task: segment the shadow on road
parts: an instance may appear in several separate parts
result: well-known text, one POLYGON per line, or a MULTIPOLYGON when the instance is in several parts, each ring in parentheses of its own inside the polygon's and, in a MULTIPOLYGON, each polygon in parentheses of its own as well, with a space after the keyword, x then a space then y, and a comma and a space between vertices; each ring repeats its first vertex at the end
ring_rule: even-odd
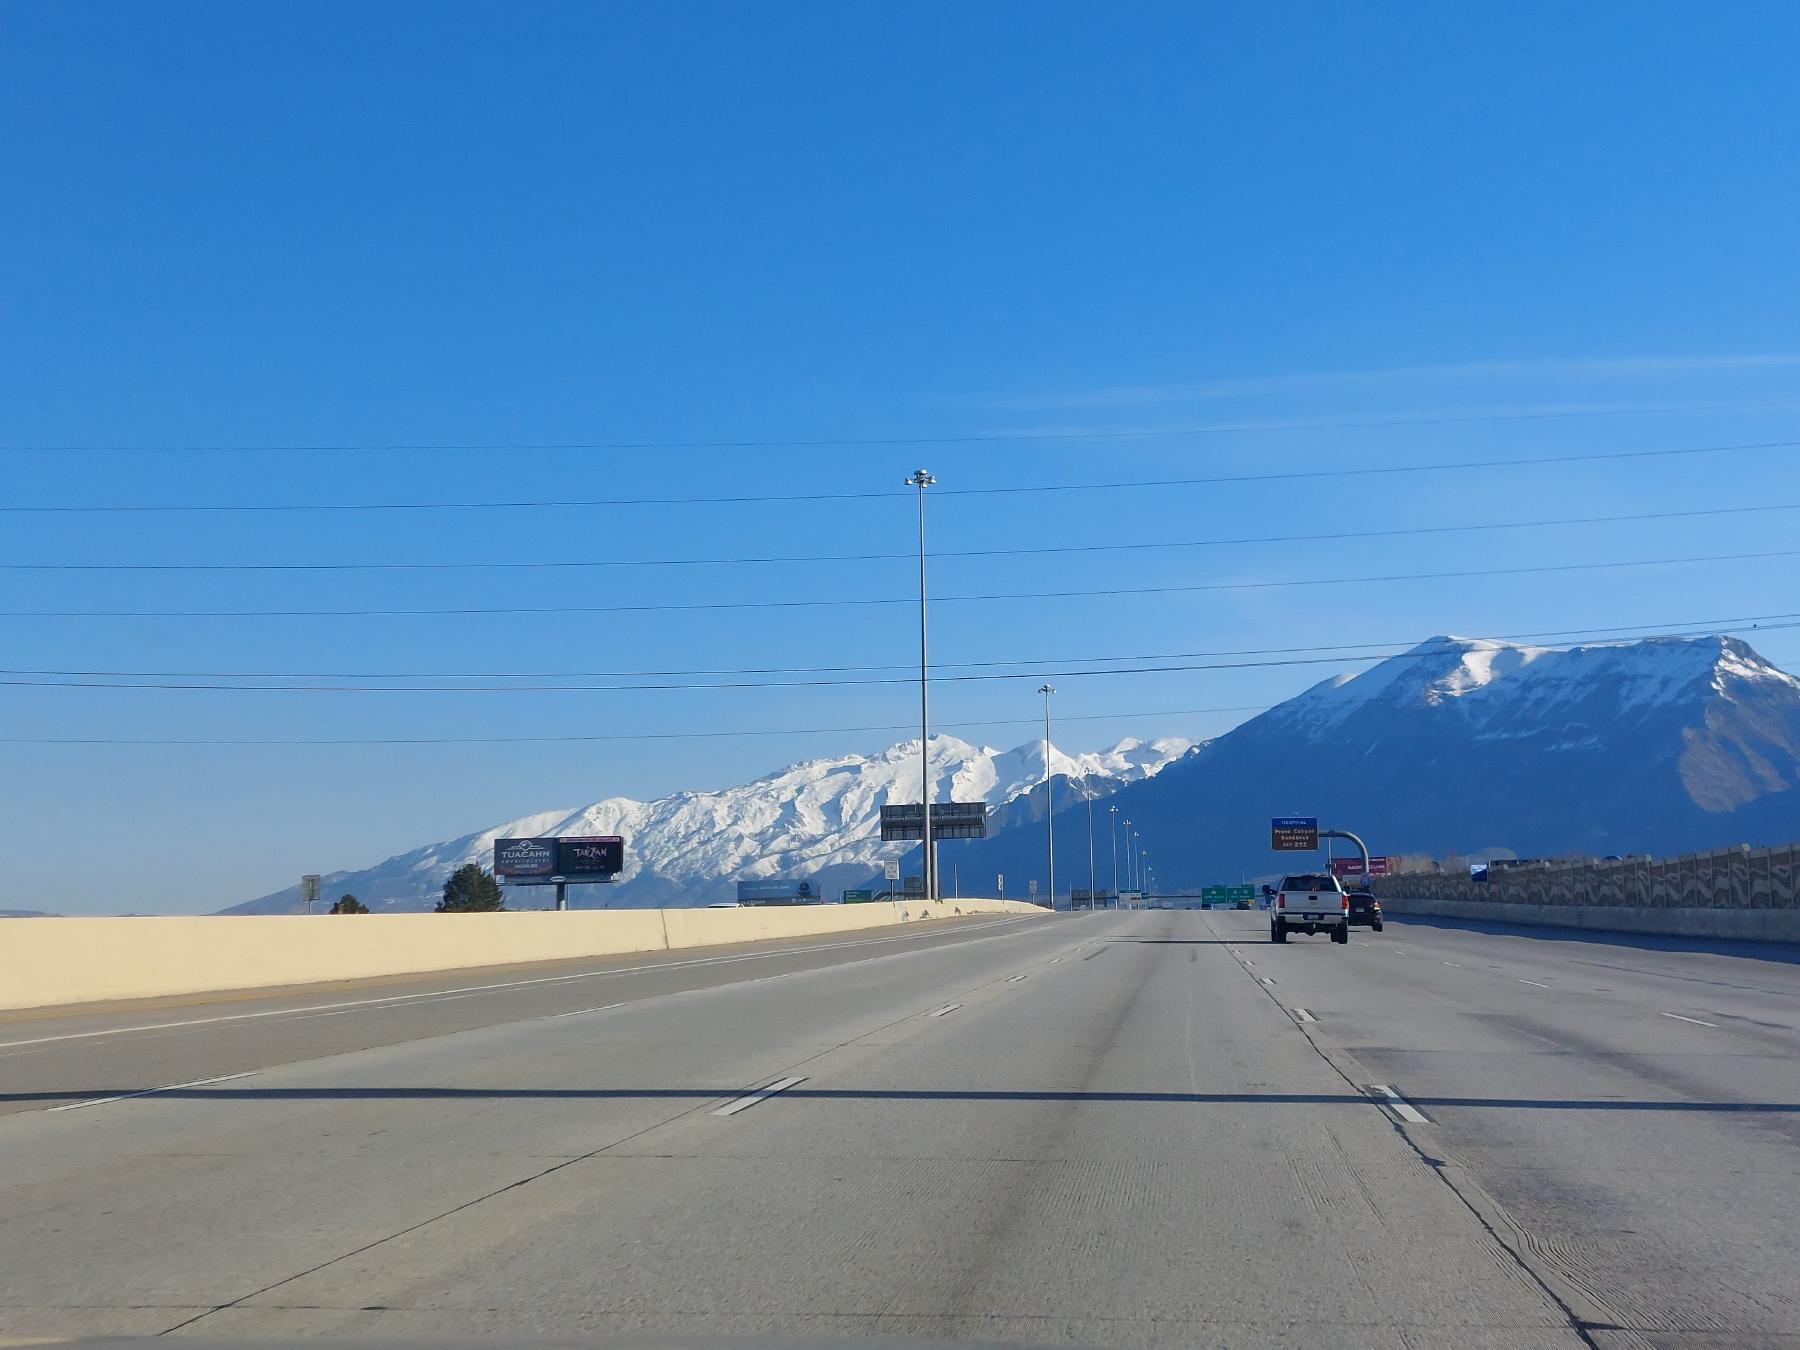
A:
MULTIPOLYGON (((379 1087, 260 1088, 248 1086, 201 1086, 157 1091, 144 1097, 151 1102, 176 1100, 286 1103, 296 1101, 663 1100, 726 1101, 757 1089, 740 1085, 727 1088, 463 1088, 396 1085, 379 1087)), ((782 1092, 778 1100, 1040 1103, 1044 1102, 1202 1105, 1301 1106, 1379 1104, 1374 1097, 1356 1093, 1173 1092, 969 1089, 843 1089, 797 1086, 782 1092)), ((1418 1107, 1693 1114, 1800 1114, 1800 1102, 1750 1102, 1472 1097, 1434 1097, 1408 1094, 1407 1100, 1418 1107)), ((0 1103, 101 1100, 142 1092, 141 1088, 115 1091, 0 1093, 0 1103)))

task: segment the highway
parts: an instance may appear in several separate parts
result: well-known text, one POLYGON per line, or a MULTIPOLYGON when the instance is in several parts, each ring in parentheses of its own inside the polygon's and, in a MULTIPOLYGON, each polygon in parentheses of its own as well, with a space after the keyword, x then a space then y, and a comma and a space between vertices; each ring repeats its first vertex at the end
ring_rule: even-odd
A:
POLYGON ((1400 920, 1338 948, 1319 936, 1272 947, 1260 913, 1152 912, 949 921, 904 931, 202 1000, 0 1017, 0 1337, 101 1335, 599 1337, 641 1333, 947 1338, 1102 1346, 1650 1346, 1795 1344, 1800 1328, 1800 952, 1400 920))

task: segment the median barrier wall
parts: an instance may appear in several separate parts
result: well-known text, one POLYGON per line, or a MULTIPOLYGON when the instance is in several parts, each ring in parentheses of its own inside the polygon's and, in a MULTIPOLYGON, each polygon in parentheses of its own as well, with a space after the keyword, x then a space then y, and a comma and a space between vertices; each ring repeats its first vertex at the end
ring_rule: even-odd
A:
POLYGON ((1575 904, 1537 904, 1500 901, 1463 901, 1382 895, 1383 910, 1398 915, 1421 915, 1518 924, 1541 925, 1604 931, 1759 941, 1800 943, 1800 910, 1697 908, 1661 908, 1575 904))
POLYGON ((0 1009, 21 1009, 100 1001, 256 989, 683 948, 869 929, 967 914, 1045 914, 1041 907, 1012 901, 970 900, 756 908, 312 916, 199 916, 12 919, 0 924, 0 1009))
POLYGON ((1481 881, 1462 871, 1408 872, 1377 879, 1374 886, 1385 908, 1401 913, 1680 936, 1800 942, 1800 846, 1785 844, 1755 849, 1745 845, 1667 858, 1642 857, 1493 864, 1481 881))

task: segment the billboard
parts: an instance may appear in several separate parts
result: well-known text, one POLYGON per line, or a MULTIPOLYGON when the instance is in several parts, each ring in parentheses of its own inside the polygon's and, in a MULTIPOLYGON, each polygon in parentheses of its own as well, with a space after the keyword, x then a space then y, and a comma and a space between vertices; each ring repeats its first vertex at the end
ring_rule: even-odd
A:
POLYGON ((561 837, 556 840, 556 874, 573 879, 579 876, 613 876, 623 870, 623 838, 618 836, 586 836, 582 837, 561 837))
POLYGON ((823 902, 823 894, 817 883, 809 879, 793 878, 762 878, 737 882, 737 898, 740 904, 810 904, 823 902))
MULTIPOLYGON (((931 825, 934 839, 982 839, 987 837, 986 822, 987 807, 985 802, 962 803, 931 803, 931 825)), ((923 812, 919 802, 882 806, 880 820, 882 841, 920 840, 923 835, 923 812)))
POLYGON ((1271 851, 1309 851, 1318 848, 1318 826, 1316 818, 1283 817, 1271 819, 1271 851))
POLYGON ((494 875, 514 884, 545 884, 559 880, 574 883, 610 881, 624 869, 624 842, 621 836, 578 836, 574 837, 500 838, 495 840, 494 875))
POLYGON ((496 838, 494 846, 494 861, 493 872, 496 877, 520 877, 549 876, 555 872, 555 840, 548 838, 496 838))
MULTIPOLYGON (((1333 875, 1340 877, 1351 875, 1362 875, 1362 858, 1358 855, 1350 857, 1335 857, 1330 860, 1330 868, 1333 875)), ((1395 859, 1381 855, 1371 855, 1369 859, 1368 876, 1385 876, 1394 870, 1395 859)))

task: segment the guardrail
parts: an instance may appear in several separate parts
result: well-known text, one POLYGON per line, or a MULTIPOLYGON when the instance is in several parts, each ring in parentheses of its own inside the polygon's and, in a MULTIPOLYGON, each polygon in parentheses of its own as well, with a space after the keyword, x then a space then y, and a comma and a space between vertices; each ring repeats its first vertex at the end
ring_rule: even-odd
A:
POLYGON ((0 1010, 372 979, 391 976, 685 948, 877 928, 959 915, 1046 913, 1041 907, 1012 901, 965 900, 751 908, 314 916, 199 916, 11 919, 0 927, 0 1010))

